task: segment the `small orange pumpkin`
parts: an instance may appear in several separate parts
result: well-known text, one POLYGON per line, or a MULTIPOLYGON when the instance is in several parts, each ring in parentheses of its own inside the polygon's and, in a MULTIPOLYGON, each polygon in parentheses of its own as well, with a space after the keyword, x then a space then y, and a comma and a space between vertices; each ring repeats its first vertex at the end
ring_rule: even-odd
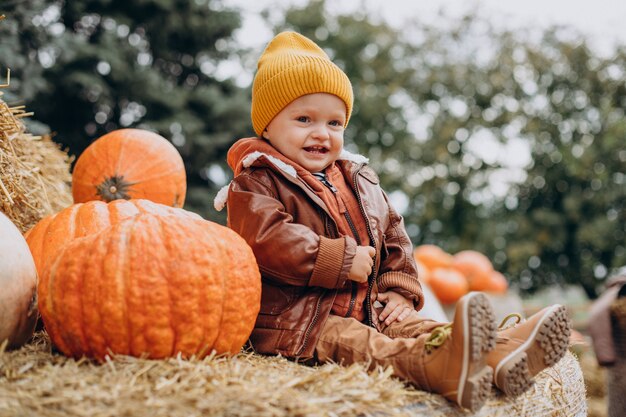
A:
POLYGON ((465 276, 469 283, 470 291, 484 291, 490 284, 492 274, 494 270, 491 261, 483 254, 474 250, 465 250, 457 253, 453 256, 453 267, 459 271, 465 276))
POLYGON ((8 340, 7 348, 16 348, 21 346, 32 336, 37 318, 36 291, 37 274, 33 259, 24 238, 16 226, 0 211, 0 345, 8 340))
POLYGON ((98 232, 129 217, 144 213, 150 213, 162 215, 173 215, 200 219, 201 217, 191 212, 162 205, 146 200, 139 199, 135 200, 115 200, 107 204, 101 201, 91 201, 80 204, 75 204, 57 213, 43 219, 27 232, 25 236, 36 265, 38 273, 41 277, 45 266, 65 244, 74 239, 98 232))
POLYGON ((252 250, 238 233, 210 221, 174 216, 163 216, 145 213, 129 218, 97 233, 76 239, 65 245, 45 270, 38 285, 39 307, 46 328, 53 342, 65 355, 77 358, 85 356, 103 360, 108 353, 157 358, 173 357, 179 353, 186 358, 195 355, 201 358, 214 350, 218 353, 237 353, 250 335, 260 308, 261 278, 252 250))
POLYGON ((491 275, 488 286, 483 291, 490 292, 496 294, 505 294, 508 289, 508 282, 506 278, 503 274, 498 271, 494 270, 491 275))
POLYGON ((182 207, 186 196, 186 176, 184 162, 176 149, 169 141, 157 134, 143 129, 119 129, 111 132, 94 141, 78 158, 72 176, 72 192, 75 204, 95 200, 108 202, 118 199, 146 199, 169 206, 182 207))
POLYGON ((460 299, 464 295, 468 293, 469 289, 468 282, 462 274, 454 269, 450 268, 436 268, 430 272, 430 278, 428 282, 433 292, 442 304, 449 304, 454 303, 460 299))
POLYGON ((452 256, 436 245, 429 244, 425 244, 416 247, 414 251, 414 258, 419 262, 425 266, 428 270, 432 270, 436 268, 449 268, 452 264, 452 256))

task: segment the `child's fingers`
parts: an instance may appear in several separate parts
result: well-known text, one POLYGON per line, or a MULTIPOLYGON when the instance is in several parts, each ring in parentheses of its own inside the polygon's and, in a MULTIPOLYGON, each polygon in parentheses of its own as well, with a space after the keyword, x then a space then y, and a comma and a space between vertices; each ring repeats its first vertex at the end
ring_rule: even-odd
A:
POLYGON ((386 320, 391 313, 395 310, 396 306, 391 303, 387 303, 382 311, 379 316, 379 320, 382 322, 386 320))
POLYGON ((389 315, 386 319, 385 322, 386 325, 389 325, 395 321, 397 321, 396 320, 402 312, 402 308, 403 309, 401 306, 397 306, 389 315))
POLYGON ((406 307, 405 307, 401 314, 398 316, 397 321, 401 322, 409 316, 412 310, 406 307))

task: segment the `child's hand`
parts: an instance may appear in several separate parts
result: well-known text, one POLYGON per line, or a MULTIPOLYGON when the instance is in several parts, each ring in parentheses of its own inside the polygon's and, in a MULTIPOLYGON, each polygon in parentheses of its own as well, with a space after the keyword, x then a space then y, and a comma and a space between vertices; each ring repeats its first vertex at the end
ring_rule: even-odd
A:
POLYGON ((387 326, 396 321, 400 322, 409 316, 414 309, 413 301, 404 297, 401 294, 391 291, 378 293, 377 300, 384 304, 385 306, 379 317, 380 322, 384 322, 387 326))
POLYGON ((366 282, 372 270, 373 264, 373 258, 376 252, 374 248, 369 246, 357 246, 352 265, 348 274, 348 279, 357 282, 366 282))

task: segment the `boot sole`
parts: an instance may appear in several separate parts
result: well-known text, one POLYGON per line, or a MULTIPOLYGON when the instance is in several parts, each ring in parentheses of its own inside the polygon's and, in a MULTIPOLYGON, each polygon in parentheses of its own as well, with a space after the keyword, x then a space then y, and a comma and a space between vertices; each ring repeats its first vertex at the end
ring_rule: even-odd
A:
POLYGON ((478 293, 472 293, 466 297, 463 307, 465 320, 463 329, 464 338, 463 366, 457 392, 457 403, 463 407, 473 411, 480 409, 488 397, 491 390, 493 378, 493 370, 486 363, 486 355, 495 348, 496 331, 495 316, 488 300, 484 294, 478 293))
POLYGON ((495 371, 495 382, 499 389, 503 391, 505 395, 513 397, 521 395, 534 385, 534 376, 544 369, 553 366, 564 356, 567 351, 571 329, 566 309, 562 306, 557 305, 545 312, 543 319, 539 321, 527 341, 512 352, 500 362, 495 371), (527 352, 539 349, 544 367, 540 369, 530 369, 527 352))

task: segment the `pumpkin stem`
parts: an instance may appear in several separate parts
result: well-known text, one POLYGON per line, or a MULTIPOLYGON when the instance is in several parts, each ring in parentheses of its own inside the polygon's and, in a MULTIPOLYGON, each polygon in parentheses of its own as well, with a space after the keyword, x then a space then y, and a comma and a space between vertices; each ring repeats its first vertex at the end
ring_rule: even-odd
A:
POLYGON ((100 184, 96 186, 96 192, 104 201, 109 202, 119 199, 123 199, 128 200, 132 198, 130 194, 130 187, 136 183, 125 182, 124 176, 115 175, 111 177, 108 177, 100 184))

